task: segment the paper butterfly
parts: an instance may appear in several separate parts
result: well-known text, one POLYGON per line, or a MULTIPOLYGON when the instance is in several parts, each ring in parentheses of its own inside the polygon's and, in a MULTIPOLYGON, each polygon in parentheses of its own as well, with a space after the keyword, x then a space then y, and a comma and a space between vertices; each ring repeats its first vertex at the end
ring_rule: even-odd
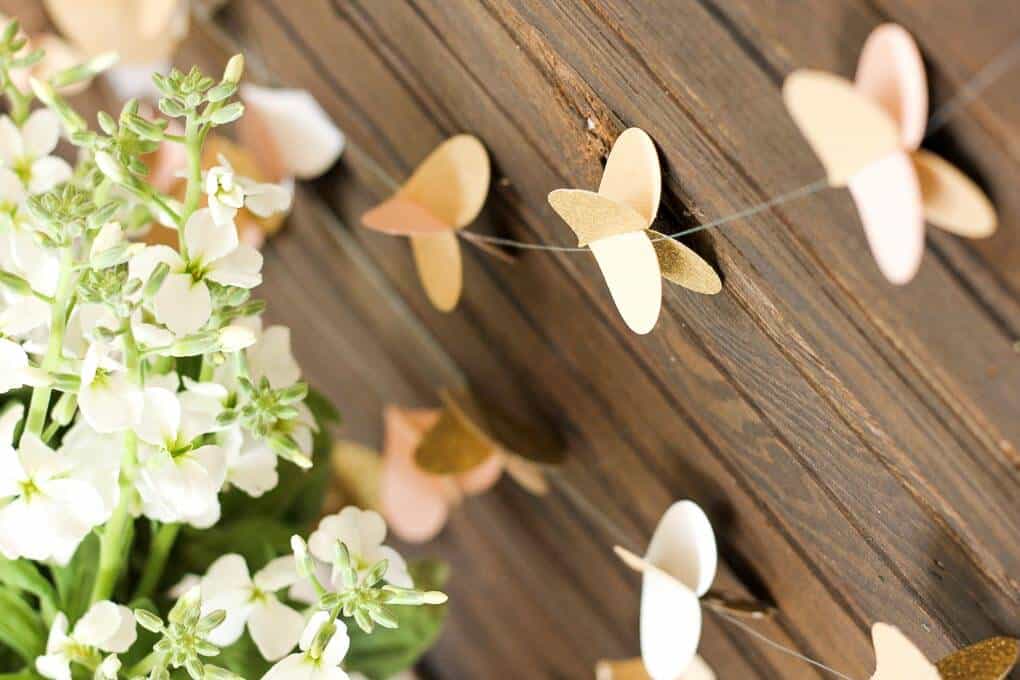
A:
POLYGON ((715 577, 717 566, 717 546, 712 526, 702 509, 693 501, 680 501, 673 504, 660 519, 643 558, 617 546, 615 551, 627 565, 643 574, 640 614, 640 641, 642 658, 647 671, 653 680, 684 680, 696 678, 715 678, 704 661, 696 654, 701 635, 702 613, 700 598, 708 592, 715 577))
POLYGON ((460 246, 456 232, 474 221, 481 209, 488 193, 490 181, 490 167, 488 154, 479 139, 463 133, 446 140, 425 159, 393 197, 365 213, 361 220, 365 227, 384 233, 409 237, 420 280, 431 303, 440 311, 450 311, 457 305, 462 289, 462 267, 460 246))
POLYGON ((920 265, 924 243, 924 221, 961 236, 979 238, 991 235, 998 224, 993 206, 981 190, 960 171, 936 154, 918 149, 925 135, 928 112, 927 83, 920 51, 909 33, 899 25, 887 24, 874 30, 862 48, 854 84, 834 74, 811 70, 797 70, 787 78, 782 91, 788 110, 826 169, 830 186, 848 188, 856 205, 872 252, 882 273, 895 285, 910 281, 920 265))
POLYGON ((936 664, 932 664, 908 638, 896 627, 883 623, 876 623, 872 628, 872 636, 876 657, 876 670, 871 680, 992 680, 1003 680, 1016 664, 1020 650, 1017 639, 1003 637, 992 638, 965 648, 942 659, 936 664))
POLYGON ((379 486, 379 499, 382 513, 396 535, 408 542, 424 542, 436 536, 445 524, 450 513, 465 497, 482 493, 491 488, 505 471, 526 490, 539 495, 547 491, 547 483, 539 465, 562 462, 560 443, 525 431, 516 424, 510 426, 518 433, 511 437, 505 429, 499 431, 499 440, 489 431, 495 429, 496 417, 490 413, 485 414, 466 396, 443 392, 444 409, 404 409, 391 405, 384 410, 385 437, 379 486), (511 446, 519 440, 538 443, 537 447, 511 446))
POLYGON ((661 309, 663 278, 694 291, 706 294, 717 294, 721 289, 721 281, 712 267, 693 251, 677 241, 649 229, 657 213, 661 194, 661 171, 657 152, 650 137, 642 129, 630 128, 620 135, 609 154, 598 192, 569 189, 554 190, 547 197, 551 206, 576 234, 580 245, 590 247, 603 274, 615 304, 628 327, 638 334, 649 333, 655 325, 661 309))

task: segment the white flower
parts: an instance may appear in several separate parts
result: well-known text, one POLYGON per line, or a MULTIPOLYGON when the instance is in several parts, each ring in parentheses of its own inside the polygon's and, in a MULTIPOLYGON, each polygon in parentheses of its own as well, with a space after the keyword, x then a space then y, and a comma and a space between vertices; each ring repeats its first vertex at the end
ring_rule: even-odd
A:
POLYGON ((155 318, 180 336, 198 331, 209 319, 212 309, 207 281, 249 289, 261 284, 262 255, 249 245, 239 243, 236 228, 233 224, 217 225, 208 208, 196 211, 188 220, 184 228, 189 260, 185 261, 178 252, 165 245, 148 246, 129 261, 129 276, 146 282, 154 269, 161 263, 166 263, 171 270, 153 299, 155 318))
POLYGON ((60 134, 60 120, 55 114, 47 109, 40 109, 31 114, 20 130, 7 115, 0 117, 0 158, 5 166, 15 173, 31 194, 43 193, 71 178, 72 171, 67 162, 58 157, 48 155, 56 148, 60 134))
MULTIPOLYGON (((68 635, 68 619, 63 613, 57 613, 50 630, 45 656, 36 658, 36 667, 40 674, 53 680, 71 680, 71 661, 79 659, 94 648, 104 652, 124 653, 133 645, 137 637, 134 616, 129 608, 108 601, 101 601, 94 604, 76 624, 72 633, 68 635)), ((120 665, 115 657, 109 657, 101 664, 107 672, 120 665)))
POLYGON ((269 183, 258 183, 251 179, 236 175, 228 160, 221 155, 219 159, 220 165, 213 167, 206 173, 204 187, 212 217, 216 223, 221 225, 232 224, 237 211, 244 206, 258 217, 267 217, 275 213, 288 211, 292 198, 291 191, 282 186, 269 183))
POLYGON ((218 494, 226 477, 226 464, 224 450, 218 445, 192 446, 194 439, 205 431, 199 420, 183 416, 181 403, 176 394, 160 387, 149 387, 144 391, 144 407, 141 419, 134 429, 140 441, 139 452, 140 467, 136 485, 142 500, 142 509, 145 516, 164 522, 187 522, 199 528, 208 528, 219 518, 218 494))
POLYGON ((45 247, 35 240, 31 233, 20 227, 14 227, 9 235, 9 261, 4 268, 26 279, 34 290, 49 296, 54 296, 60 272, 59 256, 54 250, 45 247))
POLYGON ((120 497, 119 477, 122 459, 121 452, 124 443, 119 435, 99 433, 92 428, 84 418, 80 417, 74 425, 63 435, 59 452, 74 463, 74 477, 88 483, 102 498, 105 516, 109 516, 117 505, 120 497))
POLYGON ((252 578, 243 557, 236 554, 228 554, 213 562, 201 583, 203 615, 219 609, 226 612, 225 622, 209 634, 209 641, 221 647, 229 646, 239 639, 246 624, 252 639, 264 658, 275 662, 291 651, 298 642, 304 626, 304 617, 297 611, 281 603, 274 593, 295 583, 298 579, 293 556, 280 557, 270 562, 252 578))
POLYGON ((0 552, 10 559, 22 557, 39 561, 51 559, 61 564, 67 564, 81 540, 96 526, 104 522, 109 516, 102 498, 92 485, 76 476, 74 461, 67 456, 53 451, 34 434, 24 433, 17 451, 7 441, 0 441, 0 500, 8 499, 0 511, 0 552))
POLYGON ((104 342, 98 341, 89 346, 82 364, 79 406, 83 416, 94 430, 101 433, 108 433, 126 430, 138 422, 141 415, 143 402, 141 389, 131 381, 123 365, 112 357, 112 347, 104 342))
POLYGON ((221 433, 221 446, 225 449, 227 464, 227 482, 237 487, 250 496, 258 497, 276 487, 279 482, 277 467, 278 458, 266 441, 252 436, 236 425, 221 433))
POLYGON ((117 655, 111 654, 104 659, 97 668, 95 674, 96 680, 118 680, 122 665, 117 655))
POLYGON ((27 372, 29 368, 29 361, 27 353, 21 344, 6 338, 0 337, 0 393, 21 387, 27 382, 27 372))
POLYGON ((330 617, 328 613, 319 611, 311 618, 300 639, 300 652, 288 656, 278 662, 263 676, 262 680, 348 680, 349 676, 339 667, 350 646, 350 640, 344 624, 338 620, 334 624, 336 629, 317 658, 312 656, 314 643, 322 627, 328 624, 330 617))
MULTIPOLYGON (((384 577, 386 581, 398 587, 413 588, 413 583, 404 560, 395 550, 383 544, 386 534, 386 525, 381 515, 374 511, 348 506, 339 513, 322 519, 316 531, 309 536, 308 545, 311 554, 323 562, 333 563, 337 541, 344 542, 351 556, 352 562, 361 576, 375 564, 384 558, 389 563, 384 577)), ((339 575, 334 572, 333 579, 334 585, 339 575)))
POLYGON ((292 353, 290 328, 279 325, 275 325, 256 331, 256 341, 246 352, 252 379, 256 384, 264 377, 268 378, 271 386, 276 390, 291 386, 299 380, 301 375, 300 368, 292 353))

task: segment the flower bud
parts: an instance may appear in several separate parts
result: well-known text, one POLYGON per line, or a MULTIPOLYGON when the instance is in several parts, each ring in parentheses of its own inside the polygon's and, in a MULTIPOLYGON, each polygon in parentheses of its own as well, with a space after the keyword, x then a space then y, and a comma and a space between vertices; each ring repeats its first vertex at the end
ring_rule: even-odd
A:
POLYGON ((226 66, 223 75, 223 81, 233 83, 237 83, 240 81, 244 71, 245 61, 243 54, 238 53, 232 56, 226 66))
POLYGON ((157 615, 144 609, 134 609, 135 619, 139 626, 148 631, 155 633, 160 633, 163 629, 163 622, 157 615))
POLYGON ((102 173, 112 181, 121 184, 126 184, 130 181, 127 173, 123 167, 109 152, 104 151, 100 151, 95 154, 95 163, 102 173))
POLYGON ((33 289, 27 280, 15 274, 6 271, 0 270, 0 285, 14 293, 25 296, 33 294, 33 289))

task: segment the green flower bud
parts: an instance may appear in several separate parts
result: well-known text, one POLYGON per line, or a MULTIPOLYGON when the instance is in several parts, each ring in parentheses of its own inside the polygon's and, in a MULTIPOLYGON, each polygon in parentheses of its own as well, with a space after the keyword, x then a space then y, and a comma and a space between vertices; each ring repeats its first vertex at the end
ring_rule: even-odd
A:
POLYGON ((240 81, 244 71, 245 61, 243 54, 239 54, 232 55, 226 66, 223 75, 223 82, 236 84, 240 81))
POLYGON ((143 609, 134 609, 135 619, 139 626, 148 631, 154 633, 161 633, 164 627, 163 622, 157 615, 143 609))

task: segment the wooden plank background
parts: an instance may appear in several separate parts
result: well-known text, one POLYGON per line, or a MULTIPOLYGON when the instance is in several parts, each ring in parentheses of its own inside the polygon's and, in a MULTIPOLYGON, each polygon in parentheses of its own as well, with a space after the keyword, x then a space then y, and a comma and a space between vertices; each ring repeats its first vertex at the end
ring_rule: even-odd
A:
MULTIPOLYGON (((596 658, 637 655, 638 581, 608 551, 615 541, 641 550, 662 510, 675 498, 693 497, 707 509, 719 535, 722 563, 719 586, 771 597, 781 613, 761 631, 858 679, 874 670, 868 630, 874 619, 898 624, 932 657, 993 634, 1019 634, 1020 422, 1020 125, 1020 68, 1005 75, 928 142, 981 180, 1000 209, 1001 229, 992 239, 974 243, 931 231, 921 272, 906 288, 889 287, 874 265, 847 194, 828 190, 690 240, 724 276, 724 293, 709 299, 669 286, 660 323, 651 336, 635 337, 620 322, 592 258, 586 254, 524 252, 512 266, 465 245, 465 297, 452 315, 433 311, 419 288, 406 242, 357 228, 359 214, 391 190, 374 166, 399 181, 444 137, 464 130, 478 135, 489 148, 495 167, 493 191, 477 230, 526 241, 572 246, 572 236, 544 201, 551 188, 595 186, 611 141, 627 126, 645 127, 659 145, 666 177, 659 230, 674 233, 822 178, 824 173, 784 110, 778 91, 785 73, 805 65, 851 75, 860 46, 874 25, 892 19, 911 29, 926 53, 935 107, 951 98, 979 69, 1020 37, 1020 16, 1008 2, 944 0, 233 0, 210 23, 197 21, 178 61, 220 65, 232 41, 244 47, 256 75, 311 91, 357 146, 330 174, 302 190, 288 229, 267 246, 264 288, 272 319, 293 326, 297 352, 311 381, 334 398, 346 416, 345 436, 378 446, 384 404, 433 405, 437 387, 465 382, 512 413, 563 432, 572 456, 547 498, 534 499, 507 482, 463 506, 438 541, 415 552, 441 555, 454 563, 450 627, 424 666, 432 678, 589 678, 596 658)), ((821 677, 708 613, 702 651, 723 679, 821 677)))

